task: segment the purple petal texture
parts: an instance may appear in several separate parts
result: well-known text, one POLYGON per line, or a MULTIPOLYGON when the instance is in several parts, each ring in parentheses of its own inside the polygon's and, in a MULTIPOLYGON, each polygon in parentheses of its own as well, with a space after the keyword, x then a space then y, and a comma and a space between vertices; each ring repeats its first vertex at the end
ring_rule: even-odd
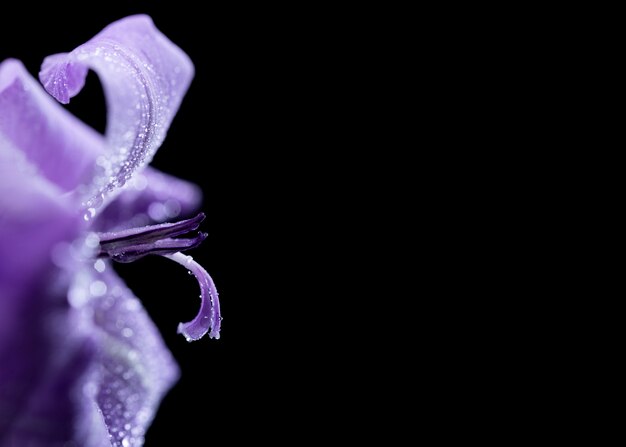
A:
POLYGON ((69 53, 50 56, 44 61, 40 74, 40 79, 49 93, 62 103, 67 103, 84 85, 87 69, 92 69, 99 75, 105 93, 107 106, 106 153, 97 160, 101 171, 94 179, 84 197, 84 208, 88 210, 87 218, 93 216, 102 204, 111 200, 115 194, 131 177, 133 173, 149 162, 160 145, 188 87, 193 77, 194 68, 187 55, 157 30, 149 16, 139 15, 120 20, 110 25, 89 41, 69 53))
MULTIPOLYGON (((3 358, 3 371, 20 371, 19 376, 3 377, 2 392, 3 422, 8 422, 0 434, 0 446, 39 446, 62 445, 79 445, 93 447, 107 444, 101 442, 106 431, 102 430, 101 435, 90 441, 96 431, 86 416, 94 405, 82 393, 91 367, 96 349, 95 343, 79 329, 81 321, 75 311, 68 309, 66 304, 57 303, 54 307, 49 304, 30 306, 27 310, 28 320, 33 327, 11 346, 14 351, 11 357, 3 358)), ((39 293, 48 299, 56 295, 44 288, 39 293)), ((57 294, 60 299, 65 294, 57 294)))
POLYGON ((80 419, 86 404, 80 394, 83 377, 90 366, 94 353, 94 346, 89 339, 81 335, 76 313, 72 311, 67 300, 67 290, 71 277, 53 263, 51 255, 59 244, 68 243, 77 237, 80 229, 80 222, 71 203, 63 197, 59 188, 44 177, 37 176, 35 166, 0 133, 0 436, 0 446, 29 446, 62 445, 73 440, 82 441, 75 425, 67 422, 80 419))
POLYGON ((0 63, 0 134, 15 147, 20 149, 41 175, 45 177, 64 191, 70 191, 86 182, 91 182, 94 163, 98 154, 104 152, 104 142, 99 134, 65 110, 43 91, 40 84, 27 72, 21 62, 14 60, 8 60, 0 63))
POLYGON ((96 401, 103 417, 102 421, 111 436, 111 445, 118 447, 141 446, 146 431, 164 394, 178 378, 179 370, 156 328, 138 300, 115 273, 108 262, 98 260, 95 265, 83 269, 77 277, 70 294, 71 302, 80 308, 84 319, 92 322, 91 335, 97 339, 100 347, 97 355, 98 367, 87 386, 95 391, 96 401))
MULTIPOLYGON (((0 133, 0 233, 1 237, 0 250, 0 303, 19 301, 21 296, 28 295, 31 286, 39 287, 30 280, 34 277, 41 277, 51 264, 50 251, 58 242, 72 240, 77 236, 79 229, 77 214, 72 202, 62 195, 61 189, 43 177, 37 175, 36 167, 0 133)), ((5 319, 4 312, 0 312, 0 335, 4 335, 4 330, 13 326, 9 318, 5 319)))

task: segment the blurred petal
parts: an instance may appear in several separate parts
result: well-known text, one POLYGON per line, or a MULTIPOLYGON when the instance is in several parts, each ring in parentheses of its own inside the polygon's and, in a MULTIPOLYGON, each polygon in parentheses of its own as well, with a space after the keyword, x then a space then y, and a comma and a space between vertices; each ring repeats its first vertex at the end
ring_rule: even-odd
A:
POLYGON ((93 344, 82 334, 76 313, 71 311, 66 298, 71 276, 53 263, 52 254, 59 245, 75 239, 79 231, 77 215, 56 185, 37 175, 35 167, 27 161, 24 152, 18 150, 0 133, 0 445, 17 446, 49 446, 77 440, 76 422, 84 412, 84 402, 81 398, 81 383, 93 357, 93 344))
POLYGON ((11 143, 13 147, 23 152, 29 161, 37 168, 39 173, 64 191, 69 191, 77 187, 82 183, 91 182, 96 156, 104 151, 104 141, 102 136, 73 116, 46 94, 39 83, 27 72, 22 63, 16 60, 6 60, 0 64, 0 133, 6 141, 11 143))
POLYGON ((105 208, 98 216, 94 223, 94 228, 100 231, 113 231, 147 225, 153 222, 162 222, 189 215, 199 208, 202 197, 201 189, 193 184, 161 172, 148 166, 144 171, 138 174, 127 184, 118 197, 105 208))
POLYGON ((171 354, 165 345, 158 331, 139 301, 116 274, 108 263, 100 264, 99 271, 91 267, 82 271, 78 276, 71 295, 73 302, 79 306, 83 303, 83 311, 93 324, 91 332, 98 341, 100 349, 98 359, 98 373, 92 377, 92 387, 97 390, 95 394, 96 402, 104 418, 104 423, 114 446, 142 446, 144 435, 164 395, 178 379, 179 370, 171 354))
MULTIPOLYGON (((42 278, 51 265, 50 251, 58 242, 71 240, 75 238, 79 230, 78 216, 70 201, 63 197, 61 190, 54 184, 36 174, 37 170, 26 158, 23 152, 19 151, 0 134, 0 261, 0 302, 4 304, 19 300, 21 296, 31 293, 31 288, 40 286, 36 278, 42 278)), ((4 323, 10 327, 14 324, 10 321, 4 321, 4 313, 0 311, 0 322, 4 323)), ((6 328, 4 324, 0 324, 0 335, 4 335, 6 328)))
MULTIPOLYGON (((75 328, 79 327, 80 322, 76 314, 63 306, 52 308, 45 306, 37 306, 28 310, 28 323, 34 326, 25 337, 20 335, 13 343, 14 357, 10 360, 9 366, 14 366, 19 359, 25 373, 11 382, 3 382, 4 386, 13 388, 20 387, 23 391, 23 398, 19 402, 14 400, 5 402, 4 395, 0 407, 5 406, 13 416, 4 435, 0 433, 0 445, 42 447, 54 445, 79 445, 87 447, 106 445, 96 440, 89 441, 93 433, 91 429, 81 429, 90 405, 83 395, 83 386, 94 357, 95 347, 92 340, 75 328)), ((49 298, 51 294, 43 290, 42 295, 49 298)), ((59 297, 66 297, 63 293, 59 297)))
POLYGON ((108 147, 104 158, 98 161, 104 172, 95 179, 83 207, 92 209, 94 214, 103 201, 109 201, 116 191, 130 179, 135 172, 149 162, 160 145, 190 83, 194 73, 193 65, 186 54, 158 31, 149 16, 139 15, 125 18, 110 25, 89 41, 69 53, 59 54, 46 58, 41 69, 40 78, 47 91, 64 104, 82 89, 88 69, 94 70, 99 76, 105 93, 107 105, 107 123, 106 138, 108 147))

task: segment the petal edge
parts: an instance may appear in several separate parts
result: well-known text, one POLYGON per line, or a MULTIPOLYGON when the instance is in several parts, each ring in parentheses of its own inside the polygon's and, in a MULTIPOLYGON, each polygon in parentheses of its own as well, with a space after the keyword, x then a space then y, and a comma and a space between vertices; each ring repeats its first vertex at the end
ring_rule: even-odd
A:
POLYGON ((44 60, 39 78, 48 92, 61 102, 67 101, 81 90, 88 69, 94 70, 100 78, 105 94, 107 106, 106 153, 98 162, 104 171, 95 178, 83 201, 83 208, 91 211, 85 216, 92 217, 103 204, 109 202, 135 173, 149 163, 162 142, 194 75, 194 67, 188 56, 157 29, 149 16, 138 15, 124 18, 109 25, 92 39, 68 53, 49 56, 44 60))

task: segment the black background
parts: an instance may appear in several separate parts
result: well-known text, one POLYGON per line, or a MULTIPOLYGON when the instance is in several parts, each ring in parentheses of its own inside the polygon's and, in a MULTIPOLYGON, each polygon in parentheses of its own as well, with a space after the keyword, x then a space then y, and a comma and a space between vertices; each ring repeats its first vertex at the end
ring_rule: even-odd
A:
MULTIPOLYGON (((118 271, 143 302, 180 365, 183 378, 166 397, 146 438, 146 447, 173 445, 213 445, 227 438, 229 446, 251 436, 259 442, 274 441, 285 435, 286 423, 293 429, 300 419, 298 405, 317 379, 303 379, 301 371, 313 378, 313 366, 301 363, 310 353, 298 334, 319 331, 310 320, 324 318, 315 302, 301 299, 305 289, 318 289, 314 283, 299 284, 294 276, 298 261, 295 256, 310 235, 293 227, 317 219, 315 211, 303 216, 296 211, 305 195, 294 192, 291 180, 302 177, 307 167, 316 163, 314 130, 303 131, 301 109, 296 105, 315 88, 300 77, 315 70, 301 59, 307 45, 299 29, 307 21, 305 11, 237 6, 226 8, 207 4, 201 12, 180 2, 132 2, 123 6, 109 2, 84 2, 72 18, 65 5, 49 4, 42 13, 32 4, 15 5, 18 10, 4 16, 0 34, 0 61, 10 56, 21 60, 35 77, 45 56, 74 49, 111 22, 131 14, 142 13, 150 15, 159 29, 189 55, 196 67, 196 76, 152 166, 201 186, 204 193, 203 211, 208 215, 202 227, 210 236, 200 248, 190 253, 211 274, 220 293, 223 318, 222 339, 187 343, 176 331, 177 322, 191 319, 197 310, 197 285, 183 268, 161 257, 149 257, 132 264, 118 266, 118 271)), ((67 108, 100 131, 104 130, 105 108, 99 81, 91 72, 85 88, 67 108)))

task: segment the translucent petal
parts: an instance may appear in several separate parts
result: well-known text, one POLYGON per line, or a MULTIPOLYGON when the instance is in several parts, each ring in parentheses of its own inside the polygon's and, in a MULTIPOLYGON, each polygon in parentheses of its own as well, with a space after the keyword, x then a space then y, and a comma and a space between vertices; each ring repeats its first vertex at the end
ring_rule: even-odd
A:
POLYGON ((149 16, 139 15, 125 18, 111 24, 89 41, 69 53, 53 55, 44 60, 40 74, 40 79, 49 93, 62 103, 68 102, 70 98, 78 93, 84 84, 87 70, 92 69, 99 75, 105 94, 107 106, 106 153, 97 163, 104 169, 94 181, 85 197, 84 209, 93 209, 95 214, 103 202, 108 202, 131 177, 138 170, 150 161, 163 140, 172 120, 193 77, 194 71, 193 65, 185 53, 158 31, 149 16))
POLYGON ((73 190, 84 183, 91 183, 93 177, 96 157, 104 151, 104 141, 102 136, 76 118, 57 103, 42 89, 40 84, 26 70, 21 62, 9 59, 0 64, 0 136, 14 148, 22 152, 38 173, 64 192, 73 190))

